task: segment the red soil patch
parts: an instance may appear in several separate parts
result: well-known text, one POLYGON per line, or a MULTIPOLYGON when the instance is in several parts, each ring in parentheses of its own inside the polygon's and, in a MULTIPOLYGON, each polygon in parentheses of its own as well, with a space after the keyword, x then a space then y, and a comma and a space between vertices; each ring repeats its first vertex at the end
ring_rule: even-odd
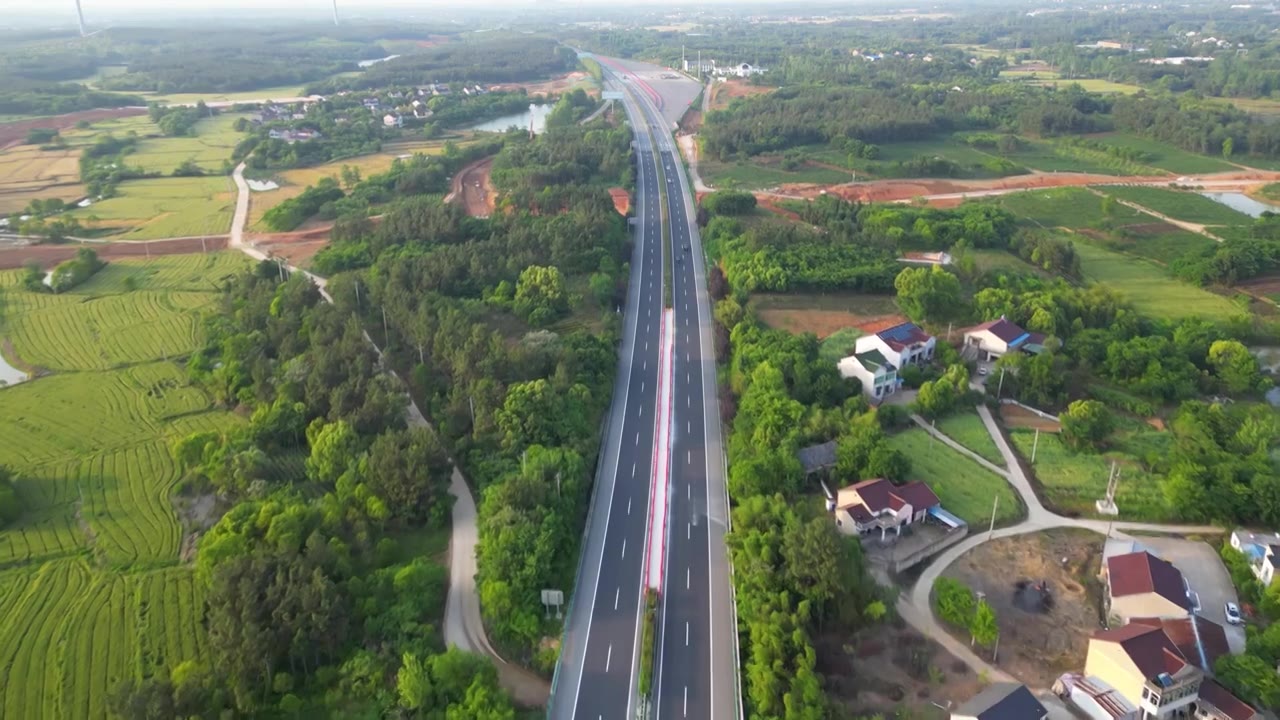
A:
POLYGON ((627 215, 631 207, 630 194, 624 189, 615 187, 608 190, 616 210, 623 216, 627 215))
POLYGON ((226 249, 228 242, 227 236, 212 236, 205 238, 188 238, 142 242, 63 244, 58 245, 48 244, 0 248, 0 269, 17 269, 32 259, 39 262, 42 267, 47 268, 73 258, 80 246, 92 247, 101 259, 109 261, 115 259, 208 252, 226 249))
POLYGON ((1037 429, 1044 432, 1058 433, 1061 428, 1060 423, 1039 416, 1034 413, 1019 406, 1002 404, 1000 408, 1001 419, 1008 428, 1016 428, 1037 429))
POLYGON ((767 195, 761 195, 756 197, 758 206, 770 212, 795 222, 801 222, 801 218, 796 212, 780 207, 777 203, 777 199, 767 195))
POLYGON ((5 149, 24 143, 30 129, 49 128, 61 131, 74 127, 81 120, 92 122, 107 119, 147 114, 147 108, 118 108, 83 111, 43 118, 24 120, 0 124, 0 149, 5 149))
POLYGON ((1280 295, 1280 276, 1276 275, 1270 275, 1251 279, 1238 283, 1236 287, 1247 293, 1255 295, 1265 295, 1275 296, 1280 295))
POLYGON ((1134 234, 1145 235, 1158 235, 1176 232, 1180 230, 1177 226, 1164 222, 1154 222, 1128 225, 1124 226, 1125 230, 1134 234))
POLYGON ((682 117, 679 123, 679 129, 682 134, 696 134, 700 129, 703 121, 702 114, 700 110, 691 106, 682 117))

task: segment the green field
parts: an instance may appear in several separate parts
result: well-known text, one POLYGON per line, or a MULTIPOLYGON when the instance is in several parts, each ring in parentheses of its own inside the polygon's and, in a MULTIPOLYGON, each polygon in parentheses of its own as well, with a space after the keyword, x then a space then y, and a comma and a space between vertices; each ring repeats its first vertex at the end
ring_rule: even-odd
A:
POLYGON ((301 97, 305 96, 302 85, 288 85, 265 88, 255 90, 221 93, 194 93, 142 94, 147 101, 165 104, 193 104, 202 100, 208 103, 241 102, 267 100, 282 100, 288 98, 301 97))
POLYGON ((1138 311, 1151 317, 1173 320, 1194 316, 1199 316, 1212 321, 1224 321, 1245 312, 1228 299, 1194 286, 1170 278, 1162 268, 1150 262, 1081 242, 1076 244, 1076 250, 1081 259, 1083 274, 1087 279, 1108 285, 1119 291, 1131 301, 1138 311))
POLYGON ((1112 160, 1094 156, 1093 152, 1083 152, 1077 149, 1058 145, 1051 141, 1023 139, 1021 147, 1007 156, 1009 160, 1043 172, 1066 172, 1108 175, 1131 174, 1153 174, 1159 171, 1140 167, 1132 168, 1122 165, 1118 165, 1112 160))
POLYGON ((221 174, 225 163, 229 161, 235 146, 247 135, 234 130, 233 126, 236 120, 243 116, 236 114, 221 114, 214 117, 202 119, 195 125, 196 135, 191 137, 148 137, 139 141, 137 149, 126 157, 128 165, 141 167, 145 170, 169 174, 182 162, 191 159, 207 172, 221 174))
POLYGON ((225 176, 191 178, 166 178, 129 181, 119 184, 116 197, 106 199, 73 213, 82 223, 112 235, 113 239, 140 240, 218 234, 226 234, 230 229, 236 194, 232 180, 225 176))
POLYGON ((990 521, 994 498, 1000 497, 995 521, 999 525, 1007 525, 1017 521, 1024 514, 1021 502, 1008 482, 940 441, 933 439, 923 428, 915 428, 890 436, 889 443, 907 456, 911 463, 911 471, 907 479, 926 481, 938 496, 943 507, 973 526, 986 526, 990 521))
POLYGON ((1143 163, 1177 174, 1184 174, 1226 172, 1240 169, 1221 159, 1190 153, 1160 142, 1122 133, 1113 133, 1089 137, 1106 145, 1137 150, 1146 154, 1147 158, 1143 163))
MULTIPOLYGON (((1103 198, 1087 189, 1080 187, 1064 187, 1013 193, 1000 196, 998 202, 1011 211, 1041 226, 1078 228, 1096 225, 1106 219, 1102 207, 1103 198)), ((1141 222, 1158 222, 1154 217, 1117 203, 1111 219, 1118 224, 1125 224, 1141 222)))
POLYGON ((189 384, 182 363, 196 342, 196 315, 216 301, 215 282, 247 264, 237 253, 115 261, 84 285, 58 296, 25 292, 17 287, 18 271, 0 272, 0 286, 5 287, 6 313, 0 332, 23 361, 51 372, 0 391, 0 462, 17 470, 24 515, 0 533, 0 686, 0 716, 19 718, 104 718, 109 691, 122 679, 146 675, 161 667, 204 656, 202 588, 179 558, 183 529, 169 496, 180 475, 169 449, 174 439, 196 431, 225 428, 242 421, 234 414, 213 408, 203 391, 189 384))
POLYGON ((1150 186, 1101 186, 1099 190, 1120 199, 1138 204, 1145 208, 1178 220, 1204 225, 1251 225, 1254 219, 1223 204, 1195 193, 1150 186))
MULTIPOLYGON (((1095 501, 1105 496, 1111 461, 1116 459, 1121 473, 1116 494, 1116 502, 1122 518, 1159 521, 1168 518, 1157 477, 1147 472, 1130 456, 1121 453, 1095 454, 1070 452, 1055 434, 1041 432, 1037 446, 1034 471, 1043 490, 1045 502, 1053 509, 1067 514, 1096 515, 1095 501)), ((1009 433, 1014 447, 1029 464, 1036 433, 1026 430, 1014 430, 1009 433)))
POLYGON ((824 167, 805 166, 793 171, 785 170, 778 166, 757 158, 750 162, 723 163, 711 161, 699 162, 699 174, 708 185, 718 188, 730 188, 757 189, 776 186, 786 183, 836 184, 851 181, 849 173, 824 167))
POLYGON ((936 428, 963 446, 996 465, 1004 466, 1004 459, 982 420, 975 412, 966 412, 950 416, 937 422, 936 428))

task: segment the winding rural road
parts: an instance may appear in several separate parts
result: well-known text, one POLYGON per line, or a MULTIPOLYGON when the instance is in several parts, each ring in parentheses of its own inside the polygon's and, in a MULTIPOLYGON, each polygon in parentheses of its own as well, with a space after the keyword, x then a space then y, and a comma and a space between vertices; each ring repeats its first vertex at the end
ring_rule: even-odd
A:
MULTIPOLYGON (((1068 518, 1049 511, 1039 500, 1017 457, 997 425, 988 407, 980 405, 975 408, 1003 457, 1007 470, 984 464, 1006 478, 1022 500, 1028 516, 1018 524, 988 532, 977 532, 932 559, 924 569, 913 586, 899 597, 896 608, 901 617, 923 634, 935 640, 976 672, 985 673, 993 680, 1011 680, 1008 674, 994 667, 971 651, 966 644, 955 639, 936 619, 931 608, 930 595, 934 583, 952 563, 969 550, 993 539, 1016 536, 1057 528, 1083 528, 1112 537, 1131 537, 1123 531, 1132 531, 1179 534, 1198 533, 1221 533, 1223 529, 1213 526, 1164 524, 1068 518)), ((921 419, 913 418, 919 425, 945 443, 962 450, 968 456, 974 455, 921 419)))
MULTIPOLYGON (((493 658, 498 671, 500 682, 519 704, 525 707, 538 707, 546 704, 550 689, 547 682, 524 669, 506 662, 494 649, 488 640, 483 624, 475 581, 477 531, 475 502, 464 476, 454 463, 452 470, 449 492, 455 499, 452 509, 452 524, 449 553, 450 580, 443 629, 445 644, 493 658)), ((235 168, 232 176, 238 192, 231 230, 229 247, 260 261, 274 259, 244 240, 250 202, 250 189, 242 174, 246 164, 242 163, 235 168)), ((434 430, 410 396, 407 411, 409 426, 434 430)), ((327 301, 332 301, 326 290, 327 279, 291 265, 285 265, 292 272, 302 273, 314 281, 327 301)), ((364 336, 381 358, 383 352, 366 332, 364 336)))

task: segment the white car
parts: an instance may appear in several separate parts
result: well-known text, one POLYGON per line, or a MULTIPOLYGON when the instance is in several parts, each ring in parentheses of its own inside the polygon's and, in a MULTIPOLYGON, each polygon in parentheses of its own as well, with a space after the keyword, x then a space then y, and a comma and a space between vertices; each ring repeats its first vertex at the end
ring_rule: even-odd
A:
POLYGON ((988 375, 988 368, 984 366, 980 367, 979 366, 978 372, 980 376, 984 376, 988 375))
POLYGON ((1243 619, 1240 613, 1239 607, 1233 602, 1226 602, 1224 610, 1227 622, 1233 625, 1238 625, 1243 623, 1243 619))

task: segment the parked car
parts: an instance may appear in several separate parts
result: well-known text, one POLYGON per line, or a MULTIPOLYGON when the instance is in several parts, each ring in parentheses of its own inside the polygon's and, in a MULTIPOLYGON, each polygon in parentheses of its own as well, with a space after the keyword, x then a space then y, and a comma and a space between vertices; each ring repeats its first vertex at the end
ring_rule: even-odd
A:
POLYGON ((1233 602, 1227 602, 1225 605, 1225 614, 1227 622, 1233 625, 1238 625, 1243 623, 1243 619, 1240 613, 1239 607, 1233 602))
POLYGON ((978 373, 980 376, 984 376, 988 375, 988 368, 984 366, 978 368, 978 373))

